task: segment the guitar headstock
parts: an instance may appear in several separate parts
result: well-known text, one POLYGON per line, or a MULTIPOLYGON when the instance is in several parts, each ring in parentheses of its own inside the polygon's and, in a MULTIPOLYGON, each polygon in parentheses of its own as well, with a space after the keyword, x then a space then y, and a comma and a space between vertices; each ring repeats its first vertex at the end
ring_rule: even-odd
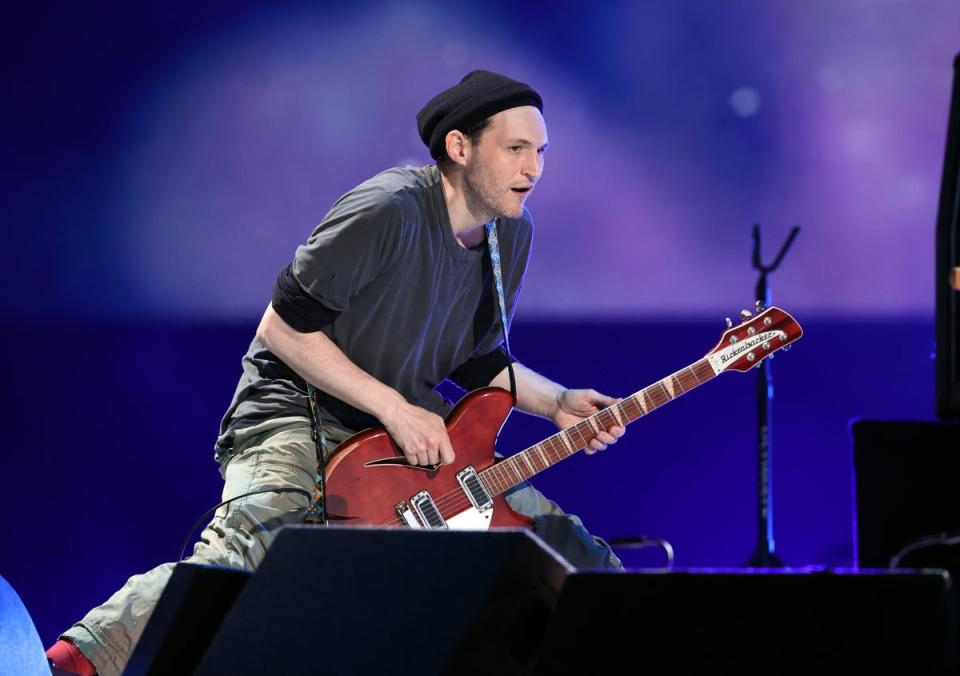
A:
POLYGON ((762 361, 778 350, 786 348, 803 335, 803 330, 793 317, 779 308, 772 306, 753 316, 745 310, 741 314, 743 321, 734 327, 728 319, 731 328, 724 332, 718 344, 705 357, 717 374, 729 370, 745 372, 751 368, 759 366, 762 361))

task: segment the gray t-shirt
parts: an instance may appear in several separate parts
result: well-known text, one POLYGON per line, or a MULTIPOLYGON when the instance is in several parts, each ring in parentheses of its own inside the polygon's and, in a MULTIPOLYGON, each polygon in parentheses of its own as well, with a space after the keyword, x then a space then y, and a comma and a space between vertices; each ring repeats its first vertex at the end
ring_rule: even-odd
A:
MULTIPOLYGON (((494 351, 503 339, 486 242, 472 250, 461 247, 452 232, 437 165, 390 169, 371 178, 340 198, 304 244, 299 246, 289 270, 308 302, 317 302, 334 318, 321 329, 358 367, 401 393, 411 403, 445 416, 451 406, 433 389, 466 361, 494 351)), ((243 371, 232 402, 223 419, 216 446, 218 456, 232 448, 233 431, 279 416, 308 416, 305 381, 255 338, 242 361, 243 371)), ((501 219, 498 230, 508 318, 512 318, 530 252, 533 227, 528 211, 519 219, 501 219)), ((323 392, 318 392, 321 421, 350 431, 378 425, 376 419, 323 392)))

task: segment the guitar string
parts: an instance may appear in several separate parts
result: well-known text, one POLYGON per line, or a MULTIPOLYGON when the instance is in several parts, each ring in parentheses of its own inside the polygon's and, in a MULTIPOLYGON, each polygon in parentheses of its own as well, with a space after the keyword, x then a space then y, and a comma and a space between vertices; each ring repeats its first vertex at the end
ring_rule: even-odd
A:
MULTIPOLYGON (((579 428, 584 425, 589 426, 588 420, 595 419, 599 427, 606 430, 616 425, 617 419, 610 411, 615 405, 620 407, 621 417, 628 418, 627 422, 633 422, 648 412, 660 407, 705 382, 710 378, 702 379, 696 375, 696 369, 704 367, 705 361, 701 360, 692 365, 666 377, 611 406, 605 408, 546 439, 480 472, 484 474, 495 469, 501 469, 500 483, 508 484, 502 490, 497 485, 496 497, 542 470, 584 449, 594 437, 585 435, 579 428), (499 467, 508 462, 516 462, 517 457, 535 450, 539 445, 548 457, 555 456, 550 464, 526 476, 524 471, 518 466, 512 469, 499 467), (555 444, 552 440, 565 433, 572 439, 571 431, 575 431, 585 443, 570 453, 560 441, 562 451, 543 446, 548 442, 555 444), (680 386, 672 397, 662 383, 670 379, 676 381, 680 386), (624 405, 637 407, 639 415, 631 418, 623 410, 624 405), (645 408, 633 401, 642 395, 654 405, 645 408), (520 480, 514 482, 510 476, 502 476, 504 471, 519 476, 520 480), (610 419, 607 424, 599 418, 606 413, 610 419), (659 385, 662 394, 656 392, 646 393, 659 385), (680 378, 686 378, 689 387, 685 387, 680 378)), ((471 503, 463 490, 455 489, 434 499, 434 504, 441 516, 461 507, 470 507, 471 503)), ((400 517, 377 525, 388 526, 401 525, 405 523, 400 517)))
MULTIPOLYGON (((554 444, 553 439, 565 433, 572 439, 571 431, 575 431, 582 439, 588 439, 578 427, 585 424, 589 425, 588 420, 596 418, 600 428, 606 430, 616 424, 616 419, 609 410, 615 406, 620 406, 620 412, 625 418, 622 404, 632 405, 639 409, 639 414, 626 422, 632 422, 675 399, 718 375, 711 369, 703 379, 697 375, 697 369, 701 369, 708 363, 705 357, 689 366, 673 373, 611 406, 607 407, 546 439, 480 472, 481 476, 487 473, 496 480, 491 470, 500 470, 499 482, 506 484, 505 489, 495 485, 496 493, 492 497, 497 497, 518 484, 562 460, 585 449, 589 441, 571 452, 561 443, 562 452, 545 446, 547 442, 554 444), (535 451, 538 446, 553 462, 527 475, 515 460, 520 456, 535 451), (605 424, 598 419, 606 412, 615 424, 605 424), (509 475, 504 476, 504 472, 510 472, 521 478, 514 482, 509 475), (512 461, 515 465, 512 469, 499 466, 512 461), (637 399, 653 404, 645 406, 633 400, 637 399), (672 396, 667 389, 665 382, 671 383, 672 396), (686 387, 683 380, 685 376, 691 387, 686 387), (679 393, 672 384, 679 384, 679 393), (661 392, 655 391, 658 386, 661 392)), ((455 489, 434 499, 434 503, 441 518, 455 509, 454 516, 460 513, 462 507, 470 508, 471 503, 463 489, 455 489)), ((404 525, 403 518, 396 518, 377 526, 391 526, 404 525)))
MULTIPOLYGON (((579 428, 584 425, 590 426, 588 420, 593 419, 605 430, 617 424, 616 418, 610 411, 615 405, 620 408, 621 417, 626 417, 631 422, 702 384, 716 374, 705 373, 705 378, 699 377, 696 371, 706 365, 703 360, 666 377, 616 404, 607 407, 529 448, 515 454, 508 459, 481 472, 485 474, 495 469, 501 470, 498 483, 506 484, 503 488, 496 484, 496 497, 542 470, 538 470, 526 476, 515 458, 533 451, 539 446, 552 460, 544 469, 584 449, 594 437, 585 435, 579 428), (584 443, 573 451, 567 451, 566 446, 560 443, 561 451, 553 447, 558 443, 554 439, 565 433, 572 439, 571 431, 575 431, 584 443), (672 379, 679 387, 679 393, 673 385, 674 395, 670 395, 663 383, 672 379), (636 407, 638 415, 632 417, 625 413, 624 406, 636 407), (642 396, 651 404, 645 408, 633 400, 642 396), (508 462, 514 463, 512 468, 499 467, 508 462), (519 477, 519 481, 512 481, 511 473, 519 477), (605 422, 600 417, 608 414, 609 421, 605 422), (660 388, 660 392, 655 391, 656 386, 660 388)), ((455 509, 454 515, 459 514, 461 507, 469 508, 471 504, 463 489, 455 489, 434 499, 434 504, 441 517, 455 509)), ((390 526, 403 524, 404 520, 397 518, 379 525, 390 526)), ((490 475, 496 480, 498 476, 490 475)))
MULTIPOLYGON (((515 459, 520 456, 534 450, 539 446, 552 461, 541 469, 544 469, 584 449, 592 438, 592 429, 590 436, 586 435, 579 428, 585 425, 589 426, 588 419, 595 419, 604 430, 617 425, 617 418, 609 411, 615 406, 620 406, 621 417, 631 418, 624 410, 624 406, 635 406, 643 415, 643 409, 631 400, 641 393, 636 393, 614 405, 607 407, 529 448, 515 454, 509 458, 480 472, 482 475, 493 470, 499 470, 499 478, 492 473, 490 477, 506 486, 502 488, 498 485, 493 486, 496 490, 494 497, 501 494, 542 470, 526 475, 515 459), (553 440, 565 433, 573 440, 571 431, 575 431, 583 443, 573 451, 567 451, 567 447, 553 440), (519 477, 519 481, 513 481, 510 473, 519 477), (513 467, 501 467, 506 463, 514 463, 513 467), (608 422, 600 419, 605 413, 608 417, 608 422)), ((471 503, 463 490, 454 490, 435 498, 434 503, 441 516, 455 509, 462 507, 470 507, 471 503)), ((692 378, 680 371, 680 378, 687 376, 688 383, 694 387, 702 382, 694 373, 692 378)), ((403 519, 397 518, 391 521, 379 525, 389 526, 403 523, 403 519)), ((664 393, 662 403, 658 403, 653 407, 657 407, 669 401, 668 395, 664 393)), ((681 394, 693 387, 684 388, 681 383, 681 394)), ((639 415, 628 422, 638 419, 639 415)))
MULTIPOLYGON (((496 485, 494 498, 542 470, 584 449, 592 438, 585 435, 579 428, 595 418, 602 428, 608 429, 618 423, 609 409, 619 405, 621 415, 630 419, 623 411, 624 405, 637 407, 637 415, 626 422, 631 422, 702 384, 717 374, 708 372, 703 379, 697 375, 697 370, 707 366, 703 359, 663 379, 611 406, 605 408, 558 433, 479 473, 485 474, 495 469, 501 470, 498 483, 506 484, 504 488, 496 485), (554 456, 551 463, 527 475, 516 460, 520 456, 535 451, 538 446, 549 456, 554 456), (556 443, 554 439, 565 433, 569 436, 571 431, 575 431, 586 443, 569 453, 561 441, 560 450, 552 448, 556 443), (664 383, 672 379, 679 385, 679 392, 673 387, 674 394, 670 395, 664 383), (634 401, 642 395, 652 405, 645 408, 634 401), (513 468, 500 467, 506 462, 513 462, 513 468), (610 421, 599 420, 604 413, 608 415, 610 421), (520 477, 519 481, 514 481, 510 474, 520 477), (655 391, 658 386, 661 392, 655 391)), ((441 516, 462 507, 470 508, 471 504, 463 489, 455 489, 434 499, 434 504, 441 516)), ((384 526, 403 525, 404 521, 398 517, 390 521, 379 524, 384 526)), ((461 512, 455 511, 454 516, 461 512)), ((531 457, 536 458, 535 452, 531 457)))

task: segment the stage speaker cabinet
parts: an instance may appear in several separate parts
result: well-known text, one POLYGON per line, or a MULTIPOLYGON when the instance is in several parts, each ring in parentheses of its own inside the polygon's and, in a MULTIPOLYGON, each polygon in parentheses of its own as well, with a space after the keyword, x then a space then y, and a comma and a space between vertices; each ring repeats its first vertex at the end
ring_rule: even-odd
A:
POLYGON ((957 670, 954 595, 949 576, 942 571, 910 572, 851 572, 793 573, 693 572, 608 574, 578 573, 568 577, 535 665, 536 674, 805 674, 955 674, 957 670))
MULTIPOLYGON (((884 568, 903 547, 922 537, 945 532, 960 531, 960 502, 957 495, 957 485, 960 474, 960 425, 948 423, 858 420, 851 426, 855 473, 857 561, 861 567, 884 568)), ((943 557, 939 560, 904 560, 905 565, 933 565, 950 570, 955 580, 960 578, 960 551, 941 551, 943 557)))
POLYGON ((572 568, 530 532, 520 530, 483 532, 294 526, 281 529, 259 568, 241 592, 197 668, 196 674, 406 674, 528 674, 563 581, 572 568))
POLYGON ((250 576, 248 572, 227 568, 181 563, 176 566, 124 670, 124 676, 155 676, 191 673, 208 648, 210 642, 250 576))

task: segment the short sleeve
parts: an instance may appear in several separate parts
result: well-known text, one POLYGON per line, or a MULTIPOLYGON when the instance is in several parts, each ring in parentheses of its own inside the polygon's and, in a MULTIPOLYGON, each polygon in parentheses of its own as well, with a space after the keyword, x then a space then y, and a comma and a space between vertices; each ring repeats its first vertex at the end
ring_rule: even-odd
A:
POLYGON ((483 387, 489 386, 495 377, 506 368, 510 362, 503 347, 498 347, 487 354, 470 359, 453 371, 449 378, 467 392, 483 387))
POLYGON ((339 200, 312 234, 306 243, 298 248, 290 268, 290 275, 308 297, 323 305, 329 312, 340 313, 347 309, 351 299, 397 260, 403 237, 404 222, 401 208, 394 195, 375 188, 360 188, 339 200))

